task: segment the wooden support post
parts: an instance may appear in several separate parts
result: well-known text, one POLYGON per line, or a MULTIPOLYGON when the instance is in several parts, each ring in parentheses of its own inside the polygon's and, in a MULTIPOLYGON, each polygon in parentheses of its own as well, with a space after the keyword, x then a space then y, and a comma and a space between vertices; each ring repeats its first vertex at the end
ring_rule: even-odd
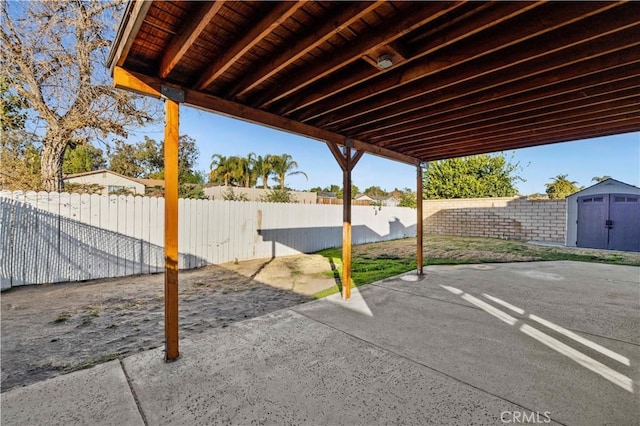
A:
POLYGON ((344 300, 349 300, 351 293, 351 248, 352 242, 351 219, 352 202, 351 185, 351 172, 363 155, 365 151, 359 150, 352 156, 351 146, 353 141, 347 140, 345 144, 345 151, 343 154, 336 144, 331 142, 327 142, 328 146, 343 172, 343 232, 342 255, 342 296, 344 300))
POLYGON ((165 361, 171 361, 179 358, 178 329, 178 151, 179 129, 179 104, 171 99, 165 99, 165 129, 164 152, 165 196, 165 361))
POLYGON ((424 223, 423 216, 423 171, 421 165, 417 165, 417 189, 416 193, 417 197, 417 225, 416 229, 417 235, 417 275, 423 275, 423 231, 424 233, 423 224, 424 223))
POLYGON ((342 296, 344 300, 349 300, 351 293, 351 246, 352 242, 351 233, 351 173, 352 167, 351 148, 347 146, 345 150, 346 167, 343 171, 343 223, 342 264, 342 296))

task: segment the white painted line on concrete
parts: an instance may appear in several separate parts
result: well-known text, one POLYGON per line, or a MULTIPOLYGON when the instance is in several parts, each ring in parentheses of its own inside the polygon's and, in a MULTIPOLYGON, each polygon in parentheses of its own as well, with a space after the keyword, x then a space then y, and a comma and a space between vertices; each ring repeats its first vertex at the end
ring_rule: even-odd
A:
POLYGON ((454 294, 459 295, 463 294, 464 293, 463 291, 453 287, 442 285, 439 286, 449 291, 454 294))
POLYGON ((498 309, 475 297, 468 294, 464 294, 461 298, 477 306, 482 309, 486 312, 494 316, 510 325, 514 325, 517 323, 517 319, 506 313, 498 309))
MULTIPOLYGON (((566 336, 581 344, 590 348, 606 356, 627 366, 630 366, 630 360, 626 357, 581 336, 558 325, 530 313, 528 317, 532 320, 548 328, 566 336)), ((523 315, 525 314, 525 310, 517 307, 501 299, 487 294, 483 294, 484 297, 517 313, 523 315)))
POLYGON ((529 318, 545 326, 578 342, 602 354, 627 366, 630 366, 630 362, 629 358, 608 349, 598 344, 580 336, 573 332, 551 322, 529 313, 529 318))
POLYGON ((546 334, 524 323, 519 330, 547 346, 566 356, 584 367, 600 375, 611 382, 629 392, 633 393, 633 381, 628 377, 583 354, 569 346, 546 334))
POLYGON ((487 294, 483 294, 484 297, 511 310, 512 311, 517 313, 523 315, 526 313, 523 309, 516 307, 501 299, 491 296, 487 294))
MULTIPOLYGON (((524 323, 519 329, 522 332, 572 360, 608 380, 618 386, 629 392, 634 393, 632 379, 620 373, 550 336, 524 323)), ((459 289, 449 286, 439 285, 452 293, 462 295, 461 298, 473 304, 488 313, 511 325, 515 325, 519 320, 477 298, 466 293, 459 289)), ((535 316, 529 315, 532 320, 537 321, 546 326, 549 324, 554 327, 548 327, 557 331, 556 328, 569 332, 561 327, 535 316)), ((602 347, 601 348, 616 355, 616 353, 602 347)), ((513 306, 513 308, 520 310, 524 314, 524 310, 513 306)), ((585 340, 579 336, 572 333, 580 339, 585 340)), ((594 342, 586 341, 592 344, 596 345, 594 342)))

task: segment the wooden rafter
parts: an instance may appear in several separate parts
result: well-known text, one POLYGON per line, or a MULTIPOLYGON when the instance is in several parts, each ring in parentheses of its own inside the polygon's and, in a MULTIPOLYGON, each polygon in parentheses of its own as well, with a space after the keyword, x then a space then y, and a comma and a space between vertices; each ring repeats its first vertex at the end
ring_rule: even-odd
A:
MULTIPOLYGON (((478 153, 512 149, 519 145, 530 146, 540 144, 551 139, 553 135, 559 135, 562 140, 582 139, 601 135, 600 130, 605 125, 611 125, 606 128, 621 129, 637 129, 640 118, 640 114, 636 112, 624 116, 591 120, 584 122, 579 125, 569 124, 551 129, 546 129, 538 131, 535 127, 527 129, 514 142, 500 143, 501 139, 497 136, 479 141, 472 138, 462 141, 457 141, 448 145, 446 150, 437 152, 440 158, 448 158, 448 156, 468 155, 472 155, 478 153)), ((405 150, 413 155, 427 155, 431 147, 424 147, 420 145, 415 145, 420 148, 405 150)), ((602 135, 611 134, 608 130, 602 132, 602 135)))
POLYGON ((204 30, 211 20, 220 10, 224 4, 224 0, 214 2, 202 2, 198 11, 191 17, 186 26, 179 33, 175 35, 171 42, 166 49, 160 62, 159 74, 160 78, 166 78, 204 30))
MULTIPOLYGON (((408 61, 415 61, 429 54, 491 28, 523 14, 540 5, 539 3, 531 3, 526 7, 511 3, 505 7, 488 10, 487 13, 471 17, 464 27, 459 27, 440 36, 435 35, 425 40, 422 46, 412 48, 412 54, 408 61)), ((322 111, 327 114, 337 108, 336 101, 320 102, 331 97, 339 96, 340 100, 344 100, 343 107, 355 102, 348 96, 340 95, 340 93, 352 87, 359 86, 371 80, 379 80, 380 72, 375 72, 369 69, 365 69, 333 83, 325 85, 302 99, 296 99, 293 103, 297 107, 278 110, 283 114, 290 115, 296 111, 321 102, 321 106, 308 110, 296 117, 302 121, 314 118, 322 111)), ((433 66, 448 67, 455 65, 449 62, 428 59, 415 66, 403 63, 401 67, 392 66, 384 72, 392 74, 401 74, 396 77, 391 75, 390 80, 403 82, 407 73, 411 75, 411 69, 423 69, 425 61, 433 66)), ((369 95, 377 93, 369 84, 363 88, 369 95)), ((479 7, 487 7, 483 3, 479 7)))
POLYGON ((305 2, 286 2, 278 3, 259 23, 255 25, 239 40, 220 57, 213 62, 201 75, 202 75, 195 87, 200 90, 204 89, 227 70, 233 63, 241 57, 266 36, 272 32, 275 28, 294 14, 298 10, 304 6, 305 2))
POLYGON ((473 104, 489 102, 498 98, 520 94, 564 81, 606 71, 624 65, 636 62, 640 59, 637 48, 640 44, 640 40, 630 40, 631 45, 617 45, 607 52, 596 51, 592 56, 590 51, 581 51, 573 54, 577 57, 569 64, 548 62, 549 68, 545 65, 545 61, 541 61, 540 66, 548 69, 539 69, 533 76, 527 68, 521 68, 517 77, 502 78, 498 75, 490 79, 471 80, 456 91, 440 91, 434 94, 427 94, 424 98, 419 96, 415 98, 396 104, 394 108, 361 115, 356 119, 345 121, 334 128, 349 135, 359 133, 377 124, 388 125, 397 117, 402 120, 415 116, 424 117, 423 106, 428 97, 430 104, 430 112, 434 114, 440 112, 436 105, 447 103, 445 107, 453 105, 459 108, 473 104))
POLYGON ((402 146, 430 140, 439 140, 455 138, 466 135, 480 135, 486 130, 504 128, 516 128, 524 121, 535 121, 539 124, 552 121, 565 120, 569 121, 580 117, 584 114, 602 114, 620 107, 635 103, 640 103, 640 81, 635 88, 626 88, 624 93, 619 94, 614 92, 615 99, 611 101, 611 94, 601 96, 599 100, 590 99, 589 103, 585 105, 583 97, 572 102, 561 103, 555 108, 549 108, 539 109, 537 113, 530 110, 526 111, 512 111, 502 116, 497 117, 493 115, 487 121, 478 121, 460 126, 453 126, 447 129, 438 128, 434 131, 419 131, 415 129, 411 132, 411 136, 405 137, 386 138, 384 142, 385 146, 393 145, 395 149, 402 146))
POLYGON ((478 104, 457 102, 450 108, 444 108, 428 117, 414 118, 406 115, 401 121, 384 123, 383 127, 371 130, 371 134, 363 133, 365 139, 375 141, 383 146, 396 135, 401 135, 406 138, 410 138, 415 132, 418 137, 422 131, 433 128, 440 129, 457 128, 462 120, 467 121, 475 121, 477 116, 492 117, 502 117, 507 112, 512 111, 525 112, 557 107, 557 106, 577 101, 584 104, 585 99, 591 99, 598 96, 604 96, 611 93, 623 93, 637 86, 638 79, 634 79, 635 75, 640 75, 640 63, 636 62, 618 69, 607 69, 605 72, 607 79, 602 78, 597 74, 571 80, 529 91, 525 94, 518 96, 507 96, 493 99, 487 102, 478 104))
POLYGON ((313 29, 304 37, 300 39, 292 46, 288 46, 276 58, 271 58, 263 64, 254 72, 248 74, 228 92, 230 97, 241 97, 269 78, 281 71, 306 54, 319 46, 335 35, 339 33, 354 22, 379 7, 385 1, 379 0, 374 2, 359 2, 346 6, 342 6, 340 12, 332 19, 322 23, 319 27, 313 29))
MULTIPOLYGON (((313 123, 321 126, 334 124, 345 118, 343 114, 330 113, 357 103, 361 104, 349 109, 348 116, 350 120, 360 115, 388 106, 388 101, 383 106, 379 100, 388 91, 395 89, 397 102, 407 100, 433 90, 441 90, 446 87, 472 79, 484 79, 485 74, 498 74, 494 79, 502 81, 504 75, 500 71, 558 52, 579 44, 584 44, 596 37, 638 24, 637 19, 621 28, 617 26, 612 29, 608 27, 601 31, 597 29, 591 30, 592 34, 584 34, 590 27, 582 27, 570 34, 568 42, 553 35, 552 31, 570 23, 593 16, 595 12, 613 8, 616 4, 603 6, 596 3, 586 3, 584 8, 578 9, 567 3, 568 8, 559 10, 546 20, 524 25, 525 15, 506 27, 502 38, 475 38, 461 45, 442 50, 438 54, 428 56, 396 71, 397 75, 340 95, 336 100, 324 102, 321 107, 302 115, 295 115, 299 121, 309 122, 308 117, 314 118, 313 123), (446 70, 469 63, 466 67, 451 75, 447 75, 446 70), (549 34, 548 43, 542 43, 534 39, 544 34, 549 34), (495 59, 483 61, 479 59, 492 54, 495 59), (506 55, 502 51, 517 44, 519 48, 511 49, 506 55), (330 114, 319 122, 316 118, 330 114), (427 78, 437 73, 435 79, 427 78), (520 43, 530 41, 521 47, 520 43), (420 80, 417 84, 411 84, 420 80)), ((533 74, 529 66, 517 68, 520 73, 533 74)), ((573 51, 574 56, 582 54, 581 49, 573 51)), ((557 59, 563 65, 562 59, 557 59)))
POLYGON ((576 111, 572 114, 568 113, 558 116, 558 115, 544 119, 525 117, 502 126, 493 126, 485 129, 462 132, 449 136, 434 136, 419 138, 401 143, 393 144, 394 148, 407 147, 418 144, 426 149, 436 147, 444 140, 454 139, 463 145, 470 143, 481 142, 485 140, 490 140, 507 135, 516 138, 520 135, 528 135, 533 129, 537 132, 542 132, 547 130, 570 126, 577 127, 583 123, 597 121, 618 121, 621 117, 634 116, 640 118, 640 93, 632 97, 627 102, 617 101, 605 104, 598 107, 591 107, 576 111))
POLYGON ((415 29, 437 18, 462 4, 458 2, 452 3, 436 2, 434 3, 426 3, 412 9, 412 11, 405 19, 388 22, 383 30, 377 29, 371 30, 357 39, 355 43, 347 49, 343 49, 334 56, 320 64, 314 64, 301 72, 289 82, 262 96, 254 105, 264 108, 276 101, 295 92, 329 75, 333 72, 360 58, 369 51, 392 42, 415 29))

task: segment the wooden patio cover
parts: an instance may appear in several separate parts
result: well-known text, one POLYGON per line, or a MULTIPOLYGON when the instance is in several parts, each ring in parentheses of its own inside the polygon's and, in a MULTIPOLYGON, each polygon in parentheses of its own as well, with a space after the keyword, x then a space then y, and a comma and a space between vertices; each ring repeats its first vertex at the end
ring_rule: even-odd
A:
MULTIPOLYGON (((640 2, 339 2, 317 1, 295 2, 227 1, 132 1, 128 3, 109 59, 116 86, 166 99, 167 214, 177 200, 177 160, 178 104, 182 103, 325 141, 343 170, 345 189, 350 188, 350 171, 364 152, 415 165, 420 174, 422 163, 434 160, 622 133, 640 131, 640 2)), ((175 268, 175 290, 177 295, 177 247, 177 211, 167 215, 167 275, 170 281, 175 268)), ((177 298, 167 292, 167 317, 176 324, 176 346, 166 358, 177 358, 177 298)), ((349 206, 345 202, 345 239, 350 247, 349 206)))

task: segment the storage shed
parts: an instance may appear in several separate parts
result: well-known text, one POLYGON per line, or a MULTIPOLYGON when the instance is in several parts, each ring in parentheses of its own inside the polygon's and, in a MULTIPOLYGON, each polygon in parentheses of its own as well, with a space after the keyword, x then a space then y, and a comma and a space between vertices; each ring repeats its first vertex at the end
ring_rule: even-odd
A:
POLYGON ((640 251, 640 188, 610 178, 569 196, 567 200, 567 219, 566 246, 631 251, 640 251))

